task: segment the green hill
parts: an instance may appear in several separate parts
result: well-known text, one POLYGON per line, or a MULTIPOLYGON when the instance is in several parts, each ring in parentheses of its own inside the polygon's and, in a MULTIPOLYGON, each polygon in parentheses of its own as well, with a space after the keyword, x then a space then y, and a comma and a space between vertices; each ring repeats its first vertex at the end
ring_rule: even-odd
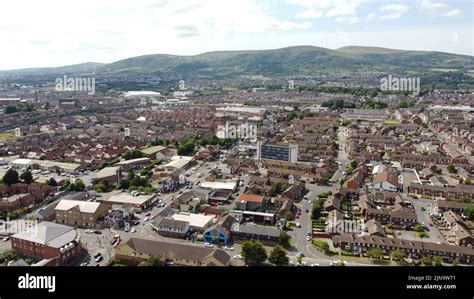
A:
POLYGON ((70 73, 93 71, 98 75, 131 75, 148 74, 179 77, 210 78, 237 78, 243 76, 289 77, 339 73, 344 72, 379 71, 415 75, 439 73, 450 71, 455 71, 464 74, 474 69, 474 58, 470 56, 437 52, 396 50, 372 47, 349 46, 334 50, 311 46, 297 46, 272 50, 226 51, 210 52, 192 56, 183 56, 160 54, 147 55, 130 58, 107 64, 90 63, 60 68, 32 69, 2 72, 0 74, 11 73, 29 75, 45 73, 49 74, 70 73))

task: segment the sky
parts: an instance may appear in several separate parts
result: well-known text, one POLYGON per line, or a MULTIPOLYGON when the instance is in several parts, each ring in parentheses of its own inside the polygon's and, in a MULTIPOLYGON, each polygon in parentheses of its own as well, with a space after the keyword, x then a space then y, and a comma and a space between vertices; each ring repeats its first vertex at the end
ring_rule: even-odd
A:
POLYGON ((348 45, 371 46, 410 50, 425 50, 474 55, 474 0, 411 0, 407 1, 369 0, 166 0, 101 0, 87 1, 55 0, 16 0, 0 2, 0 70, 24 68, 61 66, 87 62, 99 62, 108 63, 131 57, 149 54, 195 55, 204 52, 226 50, 272 49, 298 45, 311 45, 335 49, 348 45))

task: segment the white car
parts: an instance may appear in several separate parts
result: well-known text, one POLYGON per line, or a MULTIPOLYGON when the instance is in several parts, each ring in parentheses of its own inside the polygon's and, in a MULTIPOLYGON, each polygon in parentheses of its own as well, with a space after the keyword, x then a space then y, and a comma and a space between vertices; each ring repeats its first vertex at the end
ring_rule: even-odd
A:
POLYGON ((136 228, 134 227, 132 227, 130 231, 131 233, 135 233, 136 232, 136 228))
POLYGON ((209 243, 205 243, 204 246, 208 248, 213 248, 214 247, 213 244, 209 243))
POLYGON ((296 227, 299 228, 301 227, 301 224, 300 223, 296 223, 296 227))
POLYGON ((235 249, 231 246, 225 246, 224 249, 227 250, 232 251, 235 249))
POLYGON ((4 237, 3 240, 2 238, 3 242, 5 242, 9 241, 10 237, 8 236, 4 237))
POLYGON ((242 260, 243 258, 240 254, 238 255, 234 255, 233 258, 235 259, 242 260))
POLYGON ((310 264, 310 266, 315 267, 315 266, 319 266, 321 265, 317 263, 314 263, 310 264))
POLYGON ((311 241, 311 237, 309 236, 307 236, 306 239, 307 241, 311 241))
POLYGON ((144 218, 145 223, 146 222, 150 219, 147 215, 145 218, 144 218))
POLYGON ((94 232, 90 229, 86 229, 85 232, 87 234, 91 234, 94 232))

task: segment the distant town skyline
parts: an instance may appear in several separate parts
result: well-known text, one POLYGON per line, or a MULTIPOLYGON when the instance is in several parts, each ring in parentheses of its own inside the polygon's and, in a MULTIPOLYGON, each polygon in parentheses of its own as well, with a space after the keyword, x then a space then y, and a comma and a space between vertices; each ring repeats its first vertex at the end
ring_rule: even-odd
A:
POLYGON ((323 0, 268 0, 260 1, 252 0, 228 1, 206 0, 169 1, 165 0, 100 0, 82 6, 68 0, 53 0, 41 1, 20 0, 1 3, 0 36, 3 42, 0 51, 0 70, 71 65, 86 62, 97 62, 108 63, 131 57, 149 54, 193 55, 211 51, 272 49, 300 45, 310 45, 334 49, 351 45, 391 48, 395 49, 437 51, 459 54, 474 55, 472 14, 474 4, 470 1, 435 1, 429 0, 407 1, 323 0))

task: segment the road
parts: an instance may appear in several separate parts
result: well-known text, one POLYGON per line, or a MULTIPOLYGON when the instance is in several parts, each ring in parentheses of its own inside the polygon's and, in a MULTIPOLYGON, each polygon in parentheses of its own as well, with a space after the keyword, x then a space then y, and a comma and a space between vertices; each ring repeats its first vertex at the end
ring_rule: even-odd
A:
MULTIPOLYGON (((291 261, 296 262, 296 255, 299 253, 303 253, 305 257, 303 260, 307 262, 307 264, 318 264, 321 266, 329 266, 332 261, 337 260, 345 260, 344 257, 338 256, 328 256, 318 251, 307 238, 308 233, 312 233, 311 208, 312 204, 309 204, 315 201, 319 194, 330 191, 334 193, 338 191, 340 187, 339 183, 350 161, 346 151, 347 129, 343 127, 338 130, 338 142, 340 146, 337 159, 340 163, 338 169, 330 180, 334 182, 331 186, 320 186, 312 184, 306 184, 306 187, 309 191, 307 195, 308 199, 295 204, 296 207, 301 210, 301 218, 294 220, 300 223, 301 228, 294 227, 292 231, 289 233, 293 241, 293 247, 297 250, 290 250, 288 253, 291 261)), ((357 262, 347 261, 347 266, 373 266, 372 262, 363 260, 357 262)))

